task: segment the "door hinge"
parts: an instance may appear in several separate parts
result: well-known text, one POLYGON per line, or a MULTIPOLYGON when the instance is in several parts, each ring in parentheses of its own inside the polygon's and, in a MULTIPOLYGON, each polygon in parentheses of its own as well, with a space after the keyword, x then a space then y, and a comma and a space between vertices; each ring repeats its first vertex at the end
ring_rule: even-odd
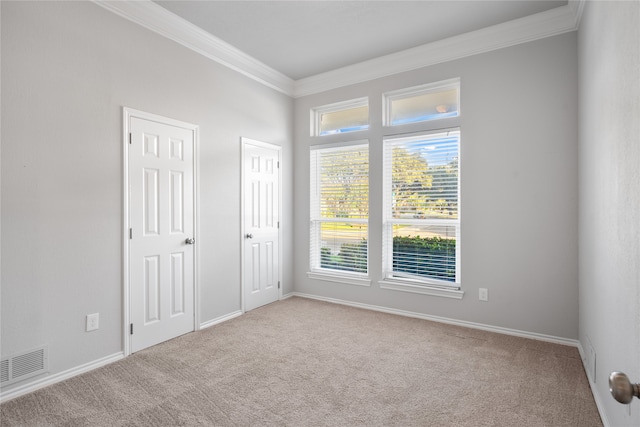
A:
POLYGON ((280 282, 280 281, 278 281, 278 289, 280 289, 280 285, 281 287, 280 282))
POLYGON ((277 166, 278 170, 280 167, 280 163, 281 162, 277 161, 277 166))
POLYGON ((132 144, 132 133, 129 133, 129 144, 132 144))
POLYGON ((132 228, 130 228, 129 231, 129 238, 132 239, 132 228))
POLYGON ((131 323, 130 326, 130 335, 133 335, 134 332, 132 331, 134 330, 133 323, 131 323))
POLYGON ((280 223, 278 220, 277 225, 278 230, 280 227, 280 223))

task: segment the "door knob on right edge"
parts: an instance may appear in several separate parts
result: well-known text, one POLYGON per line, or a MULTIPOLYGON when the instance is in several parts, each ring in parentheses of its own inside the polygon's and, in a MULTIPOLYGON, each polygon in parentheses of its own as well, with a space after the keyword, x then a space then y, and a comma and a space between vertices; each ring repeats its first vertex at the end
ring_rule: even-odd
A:
POLYGON ((629 404, 632 400, 634 396, 640 399, 640 384, 635 384, 631 383, 627 375, 620 372, 613 372, 610 374, 609 381, 610 391, 615 400, 624 404, 629 404))

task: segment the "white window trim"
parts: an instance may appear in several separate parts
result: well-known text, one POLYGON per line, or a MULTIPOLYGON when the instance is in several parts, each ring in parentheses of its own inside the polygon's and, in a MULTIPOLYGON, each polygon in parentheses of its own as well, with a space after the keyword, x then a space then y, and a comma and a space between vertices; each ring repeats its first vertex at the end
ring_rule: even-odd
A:
POLYGON ((461 113, 460 100, 460 77, 426 84, 383 93, 382 97, 383 115, 383 127, 394 127, 411 125, 413 123, 397 125, 391 125, 391 103, 396 100, 438 92, 453 89, 457 89, 457 104, 458 108, 456 116, 431 120, 426 120, 423 122, 430 122, 444 120, 452 118, 460 117, 461 113))
MULTIPOLYGON (((362 107, 369 107, 369 101, 368 97, 354 99, 330 104, 310 109, 310 135, 316 137, 321 136, 323 137, 331 135, 320 135, 320 119, 323 114, 331 113, 339 111, 362 107)), ((370 129, 365 129, 348 132, 349 133, 367 131, 370 129)))
POLYGON ((345 150, 354 147, 361 145, 362 146, 370 146, 370 143, 368 139, 358 139, 351 141, 343 141, 332 143, 317 144, 309 146, 310 152, 314 150, 333 149, 340 149, 344 148, 345 150))
POLYGON ((462 299, 465 292, 460 289, 454 289, 442 288, 426 285, 422 282, 418 285, 411 284, 405 281, 401 281, 390 279, 384 279, 378 282, 382 290, 383 289, 399 291, 419 294, 443 297, 455 299, 462 299))
POLYGON ((323 270, 322 272, 316 271, 311 271, 307 272, 307 276, 312 279, 334 282, 351 285, 370 287, 372 282, 368 275, 362 275, 355 273, 343 272, 345 273, 330 273, 323 270))

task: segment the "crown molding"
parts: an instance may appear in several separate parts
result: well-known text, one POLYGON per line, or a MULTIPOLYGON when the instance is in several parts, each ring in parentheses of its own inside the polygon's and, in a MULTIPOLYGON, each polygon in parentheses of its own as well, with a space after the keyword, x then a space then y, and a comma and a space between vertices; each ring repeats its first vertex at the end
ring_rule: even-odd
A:
POLYGON ((296 98, 396 74, 483 53, 577 30, 584 5, 584 0, 571 0, 567 5, 525 17, 416 47, 299 80, 295 82, 293 97, 296 98))
POLYGON ((568 0, 568 6, 571 10, 574 15, 575 21, 575 29, 578 30, 580 25, 585 5, 586 0, 568 0))
POLYGON ((245 53, 149 0, 123 0, 117 1, 91 0, 96 4, 118 15, 174 41, 206 57, 240 73, 271 88, 291 96, 293 95, 294 81, 290 78, 245 53))
POLYGON ((421 68, 573 31, 578 29, 586 0, 569 0, 567 5, 489 27, 416 47, 295 81, 245 53, 149 0, 91 0, 96 4, 116 14, 174 41, 275 90, 296 98, 421 68))

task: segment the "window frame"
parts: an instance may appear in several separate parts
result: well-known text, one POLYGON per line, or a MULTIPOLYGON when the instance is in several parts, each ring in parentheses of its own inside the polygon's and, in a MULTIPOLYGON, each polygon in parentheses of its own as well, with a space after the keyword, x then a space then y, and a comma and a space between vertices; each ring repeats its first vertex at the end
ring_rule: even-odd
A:
POLYGON ((316 145, 310 146, 309 157, 310 166, 309 231, 309 270, 307 274, 310 278, 362 286, 370 286, 370 249, 369 245, 370 237, 370 205, 369 201, 370 187, 370 144, 368 139, 360 139, 355 141, 316 145), (322 218, 320 212, 320 199, 319 168, 314 163, 314 153, 325 151, 347 151, 351 149, 358 149, 358 147, 366 147, 367 153, 367 213, 366 218, 322 218), (321 243, 320 236, 322 223, 337 223, 366 224, 366 272, 355 272, 321 267, 321 245, 314 245, 315 242, 321 243))
POLYGON ((379 282, 381 288, 416 293, 434 295, 452 298, 461 299, 464 293, 461 289, 461 207, 460 201, 461 189, 461 131, 459 127, 440 129, 433 129, 409 133, 383 136, 383 169, 382 226, 382 278, 379 282), (391 169, 392 158, 388 158, 391 154, 395 141, 409 140, 426 137, 434 137, 453 132, 457 133, 458 138, 457 145, 458 168, 457 191, 457 219, 438 219, 434 218, 420 219, 408 218, 396 219, 392 217, 391 209, 393 200, 390 187, 392 182, 391 169), (455 262, 456 266, 455 282, 452 282, 429 277, 421 278, 395 275, 393 271, 393 228, 395 224, 430 225, 444 225, 454 227, 456 235, 455 262))

